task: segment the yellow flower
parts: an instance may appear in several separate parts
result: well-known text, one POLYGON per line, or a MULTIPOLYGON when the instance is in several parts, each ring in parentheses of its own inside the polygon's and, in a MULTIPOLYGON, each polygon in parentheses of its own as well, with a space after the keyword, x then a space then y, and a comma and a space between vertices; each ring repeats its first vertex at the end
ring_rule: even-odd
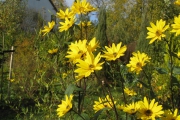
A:
POLYGON ((103 51, 105 54, 101 56, 103 57, 108 61, 112 61, 113 59, 113 61, 121 57, 122 56, 124 56, 124 54, 127 49, 128 48, 124 45, 125 46, 121 46, 122 44, 122 43, 121 41, 118 45, 117 43, 117 47, 113 42, 112 47, 109 47, 105 46, 106 50, 107 51, 103 51))
POLYGON ((175 32, 176 34, 176 36, 180 34, 180 14, 178 17, 174 17, 174 24, 172 24, 172 28, 173 28, 171 32, 175 32))
POLYGON ((122 110, 123 110, 125 106, 123 104, 119 105, 119 103, 116 107, 117 109, 122 110))
POLYGON ((92 25, 91 22, 92 21, 88 21, 86 22, 85 20, 84 22, 80 22, 79 24, 80 28, 82 24, 82 27, 86 28, 87 27, 92 25))
MULTIPOLYGON (((112 109, 113 107, 113 103, 109 96, 110 95, 106 95, 105 99, 103 99, 99 97, 99 101, 94 101, 93 109, 95 112, 96 113, 98 111, 104 109, 102 108, 107 108, 112 109)), ((116 101, 114 101, 114 104, 116 104, 116 101)))
POLYGON ((71 27, 73 26, 71 25, 73 25, 75 21, 74 18, 71 18, 70 20, 66 18, 65 17, 65 22, 59 22, 61 26, 59 28, 59 32, 66 31, 71 27))
POLYGON ((180 52, 178 50, 177 57, 180 58, 180 52))
POLYGON ((50 54, 54 54, 57 53, 58 49, 58 48, 54 49, 50 50, 52 49, 48 50, 49 55, 50 54))
POLYGON ((52 30, 55 24, 55 22, 53 20, 52 22, 48 22, 48 26, 44 26, 44 29, 40 32, 44 33, 43 36, 48 33, 52 30))
POLYGON ((94 59, 94 55, 91 53, 87 52, 85 60, 80 60, 82 59, 76 60, 78 61, 77 66, 78 68, 73 72, 78 73, 78 76, 76 77, 81 76, 87 77, 96 70, 101 70, 102 68, 102 66, 103 62, 99 63, 100 59, 101 59, 100 54, 99 52, 98 54, 94 59))
POLYGON ((130 89, 125 87, 124 90, 124 91, 127 95, 132 96, 137 95, 137 93, 132 90, 130 90, 130 89))
POLYGON ((88 47, 88 51, 92 52, 95 51, 97 50, 95 49, 99 46, 99 42, 95 40, 97 39, 95 37, 93 38, 92 39, 88 44, 87 47, 88 47))
POLYGON ((139 107, 138 114, 138 118, 142 119, 143 120, 156 120, 157 117, 161 117, 161 115, 165 112, 161 110, 163 109, 162 106, 163 105, 158 105, 158 102, 155 102, 155 99, 154 99, 149 103, 146 97, 144 97, 144 101, 139 101, 140 109, 139 107))
POLYGON ((180 5, 180 0, 176 0, 174 3, 174 4, 179 5, 180 5))
POLYGON ((79 1, 81 0, 76 0, 76 2, 74 2, 71 8, 74 13, 81 14, 86 14, 87 13, 95 10, 95 8, 90 5, 86 0, 83 0, 79 1))
POLYGON ((139 50, 136 54, 135 52, 131 54, 133 54, 133 55, 130 59, 129 65, 128 63, 126 66, 129 67, 129 71, 134 72, 136 72, 136 74, 139 74, 142 69, 142 67, 146 65, 146 62, 150 62, 149 61, 151 58, 148 57, 147 54, 143 53, 140 53, 139 50))
POLYGON ((164 118, 163 116, 162 120, 180 120, 180 115, 178 115, 178 109, 175 109, 174 113, 173 114, 170 110, 166 110, 164 114, 164 118))
POLYGON ((74 13, 72 12, 73 11, 69 12, 69 8, 68 7, 65 11, 65 12, 60 9, 60 11, 56 13, 58 18, 61 19, 65 19, 68 18, 66 19, 73 18, 74 17, 74 13))
POLYGON ((66 94, 65 96, 65 100, 62 100, 62 102, 59 106, 58 104, 57 113, 57 115, 60 117, 64 116, 72 107, 72 102, 71 102, 73 98, 73 95, 67 96, 66 94))
POLYGON ((126 105, 123 109, 123 111, 128 113, 129 114, 134 115, 132 114, 136 114, 136 113, 140 107, 139 102, 135 102, 134 104, 134 102, 131 104, 126 105))
POLYGON ((150 44, 154 42, 155 40, 159 40, 160 41, 164 36, 165 38, 165 34, 162 33, 165 32, 169 27, 169 25, 166 25, 165 27, 165 20, 164 22, 161 18, 161 20, 157 21, 159 20, 156 21, 156 25, 153 23, 152 22, 150 23, 151 27, 147 27, 147 28, 149 31, 147 34, 149 35, 145 38, 149 39, 150 38, 151 39, 149 43, 150 44))
POLYGON ((79 59, 84 59, 86 55, 87 50, 87 46, 86 43, 87 45, 87 40, 78 40, 80 41, 75 41, 75 43, 71 43, 69 46, 69 48, 67 54, 69 54, 64 57, 69 58, 70 63, 72 60, 74 64, 77 63, 78 58, 79 59))

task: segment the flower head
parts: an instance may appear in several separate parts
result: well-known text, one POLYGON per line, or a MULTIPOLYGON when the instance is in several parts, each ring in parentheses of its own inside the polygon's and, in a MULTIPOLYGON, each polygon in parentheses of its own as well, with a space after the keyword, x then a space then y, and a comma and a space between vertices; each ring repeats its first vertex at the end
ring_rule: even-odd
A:
MULTIPOLYGON (((103 99, 99 97, 99 101, 94 101, 94 103, 93 108, 95 112, 96 112, 105 108, 107 108, 112 109, 113 107, 113 103, 109 96, 110 95, 106 95, 105 99, 103 99)), ((114 101, 114 104, 116 104, 116 101, 114 101)))
POLYGON ((86 1, 87 0, 83 0, 79 1, 81 0, 76 0, 76 2, 74 2, 71 8, 73 9, 71 10, 75 12, 73 13, 82 14, 86 14, 87 13, 95 10, 95 8, 90 5, 91 4, 86 1))
POLYGON ((171 32, 175 32, 176 34, 176 36, 180 34, 180 14, 178 17, 174 17, 174 24, 172 24, 172 28, 173 28, 171 32))
POLYGON ((73 72, 78 73, 78 76, 77 77, 81 76, 82 78, 82 76, 87 77, 96 70, 101 70, 102 68, 102 66, 103 62, 99 63, 100 59, 101 59, 100 54, 99 52, 98 54, 94 59, 94 55, 92 53, 88 52, 86 54, 86 58, 83 60, 80 59, 76 61, 79 63, 76 64, 78 68, 73 72))
POLYGON ((137 95, 137 93, 132 90, 130 90, 130 89, 125 87, 124 90, 124 91, 127 95, 132 96, 137 95))
POLYGON ((146 65, 146 62, 149 62, 150 58, 146 55, 148 54, 142 53, 140 53, 139 50, 136 54, 135 52, 131 54, 133 54, 133 55, 130 59, 129 65, 128 63, 126 66, 129 67, 129 71, 134 72, 136 72, 138 75, 142 69, 142 67, 146 65))
POLYGON ((159 40, 160 41, 164 36, 165 38, 165 34, 162 33, 165 32, 169 27, 169 25, 165 25, 166 22, 161 19, 162 20, 157 21, 159 20, 156 21, 156 25, 153 23, 152 22, 150 23, 151 27, 147 27, 147 28, 149 32, 147 34, 149 35, 145 38, 149 39, 150 38, 151 39, 149 43, 150 44, 154 42, 155 40, 159 40))
POLYGON ((70 19, 74 17, 74 13, 72 12, 73 11, 69 12, 69 8, 68 7, 65 11, 65 12, 60 9, 60 11, 56 13, 58 18, 61 19, 67 19, 65 18, 69 19, 70 17, 70 19))
POLYGON ((180 115, 178 115, 178 109, 175 109, 174 113, 173 114, 170 110, 166 110, 164 113, 164 118, 163 116, 162 120, 180 120, 180 115))
POLYGON ((79 59, 84 59, 86 55, 87 50, 87 46, 86 43, 87 45, 87 40, 78 40, 80 41, 75 41, 75 43, 71 43, 69 46, 68 53, 67 51, 68 55, 66 55, 66 58, 69 58, 69 61, 73 61, 74 64, 77 63, 78 58, 79 59))
POLYGON ((81 28, 81 26, 85 28, 92 25, 91 22, 92 21, 89 21, 85 22, 87 21, 82 22, 82 21, 78 24, 81 28))
POLYGON ((71 25, 73 25, 75 20, 73 19, 75 18, 71 18, 70 20, 66 18, 65 17, 65 22, 59 22, 61 26, 59 28, 59 32, 66 31, 71 27, 73 26, 71 25))
POLYGON ((161 117, 161 115, 165 112, 161 110, 163 109, 162 106, 163 105, 158 105, 158 102, 155 102, 155 99, 154 99, 150 102, 149 103, 146 97, 144 97, 144 101, 140 101, 139 103, 140 107, 138 111, 138 118, 142 119, 143 120, 155 120, 156 117, 161 117))
POLYGON ((127 104, 129 105, 124 106, 123 111, 128 113, 132 115, 136 113, 140 107, 139 102, 135 102, 134 104, 134 102, 131 104, 127 104))
POLYGON ((88 44, 87 47, 88 47, 88 51, 92 51, 90 52, 96 51, 96 49, 99 45, 99 43, 96 39, 95 37, 92 39, 91 40, 88 44))
POLYGON ((48 50, 49 55, 50 54, 54 54, 57 53, 58 49, 57 47, 56 49, 52 49, 48 50))
POLYGON ((109 47, 105 46, 106 50, 107 51, 103 51, 104 53, 105 54, 101 56, 103 57, 108 61, 112 61, 113 59, 113 61, 121 57, 122 56, 124 56, 124 54, 127 48, 126 46, 122 46, 121 47, 122 43, 121 41, 118 45, 117 43, 117 47, 113 42, 112 47, 111 46, 109 47))
POLYGON ((73 95, 67 96, 66 94, 65 98, 66 99, 61 101, 63 102, 59 105, 58 106, 57 110, 57 114, 60 118, 61 117, 67 113, 72 107, 72 102, 71 102, 73 98, 73 95))
POLYGON ((178 50, 177 57, 180 58, 180 52, 178 50))
POLYGON ((177 0, 173 3, 180 6, 180 0, 177 0))
POLYGON ((52 30, 55 24, 55 22, 53 20, 52 22, 48 22, 48 26, 44 26, 44 29, 40 32, 44 33, 43 36, 48 33, 52 30))

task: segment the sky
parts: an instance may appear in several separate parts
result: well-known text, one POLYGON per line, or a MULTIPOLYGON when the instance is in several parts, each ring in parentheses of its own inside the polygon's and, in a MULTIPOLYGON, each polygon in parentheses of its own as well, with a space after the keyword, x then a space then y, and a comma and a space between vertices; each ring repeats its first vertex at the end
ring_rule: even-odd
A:
POLYGON ((65 0, 66 3, 69 7, 73 4, 74 0, 65 0))

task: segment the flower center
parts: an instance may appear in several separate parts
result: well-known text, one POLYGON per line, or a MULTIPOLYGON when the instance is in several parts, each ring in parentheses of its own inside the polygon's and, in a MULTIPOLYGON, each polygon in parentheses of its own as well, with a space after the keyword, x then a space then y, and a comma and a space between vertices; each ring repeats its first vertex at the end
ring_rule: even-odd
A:
POLYGON ((146 116, 150 116, 154 113, 150 110, 146 110, 145 113, 146 116))
POLYGON ((162 35, 162 32, 159 30, 156 31, 156 36, 158 36, 158 37, 162 35))
POLYGON ((142 67, 142 63, 138 62, 136 65, 136 67, 141 68, 142 67))
POLYGON ((84 7, 80 7, 79 9, 82 14, 84 11, 84 7))
POLYGON ((113 56, 116 57, 117 55, 116 51, 115 53, 114 51, 113 56))
POLYGON ((89 69, 93 69, 95 66, 92 64, 90 64, 89 67, 89 69))
POLYGON ((131 112, 132 114, 136 112, 135 109, 131 109, 131 112))

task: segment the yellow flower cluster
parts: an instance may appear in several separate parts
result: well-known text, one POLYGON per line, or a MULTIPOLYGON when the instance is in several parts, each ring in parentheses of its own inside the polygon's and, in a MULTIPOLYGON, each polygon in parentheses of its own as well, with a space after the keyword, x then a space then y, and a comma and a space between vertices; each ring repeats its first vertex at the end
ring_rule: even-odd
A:
MULTIPOLYGON (((75 21, 75 15, 78 14, 88 14, 88 13, 96 10, 97 9, 93 7, 90 3, 85 0, 76 0, 70 8, 67 8, 64 12, 61 8, 56 14, 56 15, 61 21, 59 23, 60 26, 57 28, 59 28, 59 32, 67 31, 70 28, 74 25, 75 21)), ((42 31, 43 35, 47 34, 48 33, 52 30, 55 25, 55 23, 53 20, 52 22, 48 22, 48 25, 50 26, 45 26, 43 30, 42 31)), ((86 24, 89 25, 89 24, 90 23, 86 24)))
MULTIPOLYGON (((163 37, 164 39, 166 36, 164 33, 169 27, 170 29, 169 25, 165 25, 166 23, 167 22, 161 19, 156 21, 156 25, 153 23, 152 22, 150 23, 151 27, 147 27, 147 28, 149 32, 146 34, 148 34, 147 39, 151 39, 149 43, 150 44, 151 44, 156 40, 161 41, 163 37)), ((175 35, 178 36, 180 33, 180 14, 179 16, 175 16, 174 19, 174 24, 171 25, 172 29, 171 32, 176 33, 175 35)), ((179 1, 176 1, 177 4, 179 1)))

